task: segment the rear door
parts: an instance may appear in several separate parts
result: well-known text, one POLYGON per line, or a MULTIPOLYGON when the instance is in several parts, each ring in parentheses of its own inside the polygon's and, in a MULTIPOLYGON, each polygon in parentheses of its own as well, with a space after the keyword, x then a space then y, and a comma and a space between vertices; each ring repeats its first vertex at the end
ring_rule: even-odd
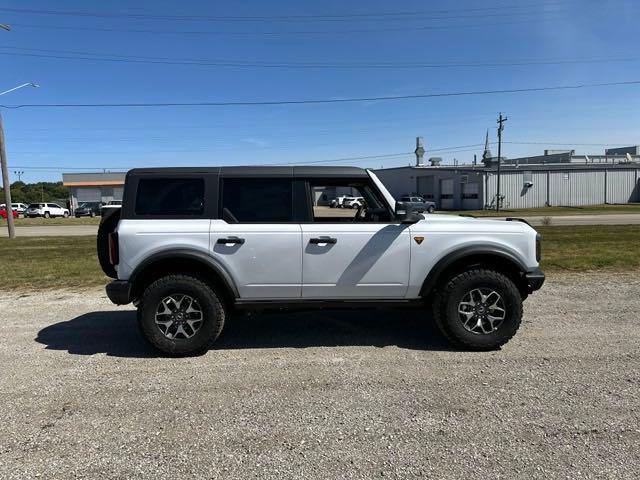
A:
MULTIPOLYGON (((312 205, 309 221, 302 224, 303 273, 302 286, 302 298, 336 299, 341 298, 365 299, 402 298, 406 294, 409 280, 410 236, 407 226, 394 223, 390 211, 372 214, 377 209, 384 210, 385 204, 368 182, 360 180, 359 182, 347 182, 343 185, 333 185, 340 187, 350 187, 360 189, 358 196, 363 196, 368 210, 363 218, 356 218, 357 210, 330 209, 317 205, 312 205)), ((326 188, 322 180, 310 180, 308 202, 313 198, 312 192, 316 189, 326 188)))
POLYGON ((285 177, 257 177, 253 178, 225 176, 220 179, 220 206, 219 219, 211 221, 210 238, 210 250, 215 259, 224 266, 233 278, 242 299, 300 299, 302 274, 301 229, 299 222, 294 220, 293 189, 293 179, 290 174, 285 177))

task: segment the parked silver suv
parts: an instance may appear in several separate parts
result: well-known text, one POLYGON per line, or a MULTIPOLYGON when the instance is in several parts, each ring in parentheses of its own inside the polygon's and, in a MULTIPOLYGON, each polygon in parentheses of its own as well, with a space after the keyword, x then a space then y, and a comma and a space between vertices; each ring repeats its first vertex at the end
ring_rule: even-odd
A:
POLYGON ((431 306, 433 318, 452 344, 475 350, 494 349, 504 344, 516 333, 521 321, 523 300, 542 285, 545 277, 539 269, 539 236, 526 222, 489 220, 447 215, 423 216, 412 211, 410 205, 396 202, 372 171, 347 167, 218 167, 210 168, 135 169, 127 173, 122 208, 104 214, 98 233, 98 256, 106 274, 116 279, 107 286, 107 295, 116 304, 134 303, 138 308, 138 322, 148 341, 169 355, 189 355, 205 351, 219 336, 230 313, 246 309, 411 307, 428 320, 427 307, 431 306), (323 193, 349 188, 365 200, 361 207, 347 211, 317 204, 323 193))

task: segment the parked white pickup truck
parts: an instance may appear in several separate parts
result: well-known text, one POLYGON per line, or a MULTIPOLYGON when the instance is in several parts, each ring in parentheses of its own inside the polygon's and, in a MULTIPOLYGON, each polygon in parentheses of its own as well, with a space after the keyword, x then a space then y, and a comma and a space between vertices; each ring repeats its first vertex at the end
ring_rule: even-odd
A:
POLYGON ((433 318, 446 337, 457 346, 474 350, 494 349, 506 343, 518 330, 522 315, 522 301, 545 282, 539 266, 540 236, 527 223, 516 219, 490 220, 450 215, 419 215, 401 202, 396 202, 372 171, 347 167, 213 167, 209 168, 132 169, 126 176, 123 206, 103 216, 98 235, 98 257, 105 273, 115 279, 107 287, 107 295, 115 304, 135 303, 140 326, 148 341, 169 355, 190 355, 205 351, 218 338, 229 315, 235 310, 346 308, 413 308, 427 320, 433 318), (312 199, 329 188, 352 188, 365 202, 350 214, 315 207, 312 199))

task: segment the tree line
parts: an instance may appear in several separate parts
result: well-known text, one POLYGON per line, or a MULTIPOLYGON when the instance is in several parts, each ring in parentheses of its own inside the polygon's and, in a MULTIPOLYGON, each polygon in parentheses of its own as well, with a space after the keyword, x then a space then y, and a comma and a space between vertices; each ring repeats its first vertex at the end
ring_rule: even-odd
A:
MULTIPOLYGON (((20 181, 16 181, 11 184, 11 191, 12 203, 26 203, 24 204, 43 202, 65 202, 69 197, 69 191, 67 187, 63 186, 62 182, 47 182, 27 183, 20 181)), ((0 187, 0 203, 4 203, 4 190, 0 187)))

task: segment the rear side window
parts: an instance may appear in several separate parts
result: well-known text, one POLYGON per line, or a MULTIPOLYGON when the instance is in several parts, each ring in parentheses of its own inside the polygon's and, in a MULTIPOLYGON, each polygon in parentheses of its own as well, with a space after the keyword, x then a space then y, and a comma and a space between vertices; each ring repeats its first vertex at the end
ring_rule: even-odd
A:
POLYGON ((204 180, 200 178, 150 178, 139 180, 137 189, 135 209, 136 215, 170 216, 201 216, 204 211, 204 180))
POLYGON ((291 222, 293 217, 292 212, 292 180, 277 178, 224 178, 222 182, 222 218, 229 222, 240 223, 268 223, 291 222))

